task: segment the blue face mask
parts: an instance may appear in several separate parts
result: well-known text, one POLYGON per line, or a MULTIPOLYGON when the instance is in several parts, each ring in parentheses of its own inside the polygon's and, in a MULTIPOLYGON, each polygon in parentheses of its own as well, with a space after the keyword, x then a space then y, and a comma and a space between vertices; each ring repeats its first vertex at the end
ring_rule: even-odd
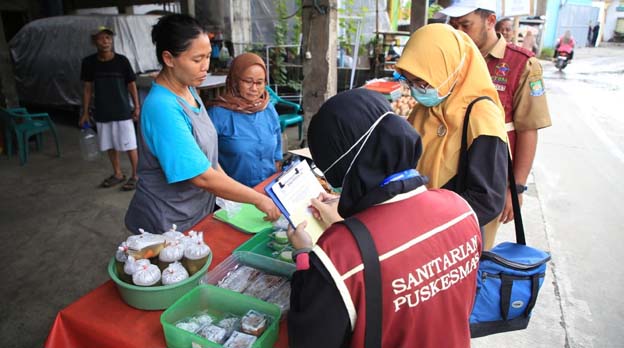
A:
POLYGON ((410 87, 411 95, 416 101, 426 107, 433 107, 441 103, 448 95, 439 98, 437 89, 433 88, 427 88, 423 94, 414 87, 410 87))
MULTIPOLYGON (((422 91, 410 84, 409 83, 410 92, 411 96, 419 103, 426 107, 433 107, 439 105, 443 100, 449 96, 454 87, 457 82, 457 78, 456 77, 449 90, 449 92, 445 95, 440 97, 438 93, 438 89, 430 87, 426 88, 422 91)), ((441 83, 440 86, 444 85, 454 77, 461 69, 464 63, 465 55, 463 55, 457 68, 448 76, 446 80, 441 83)), ((403 81, 407 81, 407 79, 403 77, 403 81)))

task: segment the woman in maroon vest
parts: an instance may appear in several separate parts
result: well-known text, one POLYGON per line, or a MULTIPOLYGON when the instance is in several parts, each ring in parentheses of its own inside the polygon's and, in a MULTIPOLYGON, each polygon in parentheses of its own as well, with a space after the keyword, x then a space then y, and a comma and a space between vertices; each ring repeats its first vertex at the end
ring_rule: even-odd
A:
POLYGON ((289 231, 289 238, 296 249, 294 253, 298 268, 292 279, 291 307, 288 317, 290 347, 365 347, 366 319, 367 312, 362 258, 356 242, 349 230, 339 220, 354 216, 368 228, 379 257, 381 278, 381 297, 373 302, 381 305, 381 337, 377 347, 470 347, 469 317, 475 293, 478 260, 481 252, 481 236, 476 216, 466 201, 457 194, 443 189, 427 190, 424 184, 429 180, 414 169, 422 152, 421 138, 406 120, 392 113, 389 103, 381 94, 364 89, 356 89, 336 95, 326 102, 311 120, 308 137, 312 157, 331 185, 342 191, 338 205, 321 203, 330 197, 323 196, 310 202, 318 211, 317 215, 327 228, 313 249, 304 223, 289 231))

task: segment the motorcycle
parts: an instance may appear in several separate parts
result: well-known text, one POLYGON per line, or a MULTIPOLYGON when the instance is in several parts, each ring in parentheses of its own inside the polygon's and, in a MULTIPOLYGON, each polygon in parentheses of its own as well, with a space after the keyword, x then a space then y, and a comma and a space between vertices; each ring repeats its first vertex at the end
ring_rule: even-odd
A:
POLYGON ((568 64, 568 60, 569 56, 568 52, 560 51, 557 53, 557 57, 555 63, 555 67, 560 71, 562 71, 568 64))

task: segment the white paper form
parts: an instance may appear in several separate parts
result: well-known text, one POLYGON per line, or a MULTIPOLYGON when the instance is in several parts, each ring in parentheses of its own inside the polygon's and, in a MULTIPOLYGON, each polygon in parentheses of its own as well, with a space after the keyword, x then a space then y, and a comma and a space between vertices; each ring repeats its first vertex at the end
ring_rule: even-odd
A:
POLYGON ((307 220, 307 225, 306 230, 311 236, 313 243, 317 243, 316 242, 324 230, 317 219, 314 218, 309 207, 312 198, 317 198, 324 190, 316 178, 307 162, 303 160, 291 168, 271 187, 274 193, 289 214, 289 219, 295 227, 302 222, 307 220))

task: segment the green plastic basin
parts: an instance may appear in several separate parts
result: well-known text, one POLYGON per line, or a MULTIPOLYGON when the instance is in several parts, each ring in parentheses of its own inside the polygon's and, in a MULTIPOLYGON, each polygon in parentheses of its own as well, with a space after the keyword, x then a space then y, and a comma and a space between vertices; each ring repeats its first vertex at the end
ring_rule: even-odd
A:
POLYGON ((218 348, 223 346, 192 333, 183 330, 175 326, 176 322, 200 312, 204 311, 217 318, 227 313, 242 317, 248 310, 253 309, 273 318, 264 333, 253 343, 252 348, 272 348, 278 337, 281 312, 278 306, 252 297, 210 285, 199 285, 161 314, 160 321, 163 327, 166 344, 170 348, 218 348))
POLYGON ((110 278, 114 281, 121 296, 125 303, 135 308, 145 310, 159 310, 166 309, 181 297, 198 285, 201 278, 207 271, 213 257, 211 252, 205 264, 199 271, 180 283, 169 285, 160 286, 142 287, 127 283, 119 279, 115 265, 115 259, 113 256, 108 265, 108 271, 110 278))

